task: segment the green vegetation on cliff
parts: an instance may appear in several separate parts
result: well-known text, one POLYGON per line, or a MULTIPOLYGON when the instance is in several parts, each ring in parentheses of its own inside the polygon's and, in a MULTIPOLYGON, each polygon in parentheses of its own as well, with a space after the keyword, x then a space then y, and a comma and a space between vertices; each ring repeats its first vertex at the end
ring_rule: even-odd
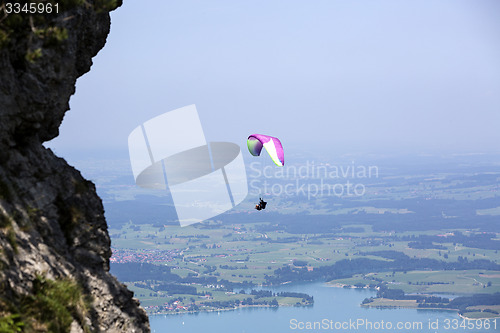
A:
POLYGON ((68 332, 72 321, 75 320, 84 328, 87 333, 91 331, 85 323, 85 316, 89 310, 90 304, 90 299, 82 293, 82 289, 80 285, 74 281, 69 279, 62 279, 52 280, 39 275, 32 281, 33 287, 33 293, 29 295, 17 295, 16 302, 8 301, 0 298, 0 302, 2 310, 0 320, 0 332, 19 331, 23 328, 29 330, 38 330, 54 332, 68 332))

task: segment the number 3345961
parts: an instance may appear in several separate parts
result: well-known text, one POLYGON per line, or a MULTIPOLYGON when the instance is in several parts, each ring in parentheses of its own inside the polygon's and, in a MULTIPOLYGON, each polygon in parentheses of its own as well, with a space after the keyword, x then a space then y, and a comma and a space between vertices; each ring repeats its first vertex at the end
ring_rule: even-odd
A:
POLYGON ((10 3, 5 3, 4 9, 6 14, 18 14, 22 13, 31 14, 44 14, 59 13, 59 4, 57 3, 54 4, 50 3, 25 3, 21 4, 16 2, 12 3, 8 2, 10 3))

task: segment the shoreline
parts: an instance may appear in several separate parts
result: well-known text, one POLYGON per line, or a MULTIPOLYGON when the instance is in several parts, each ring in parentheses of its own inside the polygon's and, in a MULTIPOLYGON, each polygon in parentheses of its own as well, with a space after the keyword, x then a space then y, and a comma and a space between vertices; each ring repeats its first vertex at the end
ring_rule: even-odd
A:
MULTIPOLYGON (((500 314, 492 317, 482 318, 470 318, 460 313, 458 309, 433 307, 431 308, 421 308, 413 306, 397 305, 369 305, 370 303, 360 304, 361 307, 368 308, 378 308, 382 309, 401 308, 421 310, 440 310, 451 311, 456 312, 459 317, 466 320, 495 320, 500 318, 500 314)), ((327 286, 336 288, 353 289, 363 289, 378 290, 378 288, 370 288, 367 286, 360 288, 353 285, 337 283, 326 282, 327 286)), ((419 294, 422 295, 432 295, 435 293, 427 293, 425 294, 419 294)), ((463 295, 461 294, 451 293, 451 295, 463 295)), ((398 300, 389 299, 396 302, 398 300)))
MULTIPOLYGON (((288 305, 284 304, 282 305, 277 306, 265 305, 244 305, 232 308, 210 309, 206 309, 195 311, 183 311, 175 312, 175 311, 152 313, 145 309, 148 315, 172 315, 189 314, 193 314, 205 312, 209 313, 210 312, 228 311, 232 311, 244 308, 275 308, 277 309, 281 307, 292 307, 296 305, 288 305)), ((314 304, 306 304, 301 306, 301 307, 305 307, 313 305, 314 304)))
POLYGON ((493 320, 500 319, 500 315, 494 316, 495 317, 483 318, 470 318, 463 315, 459 313, 458 312, 458 316, 463 319, 468 320, 493 320))
MULTIPOLYGON (((420 310, 427 310, 452 311, 456 313, 460 318, 468 320, 494 320, 500 318, 500 315, 492 316, 494 317, 482 318, 471 318, 464 315, 459 312, 459 309, 447 308, 432 307, 426 308, 421 308, 413 306, 397 305, 368 305, 371 303, 368 303, 364 304, 360 304, 360 306, 366 308, 393 309, 402 308, 420 310)), ((398 301, 396 300, 388 299, 392 301, 398 301)))

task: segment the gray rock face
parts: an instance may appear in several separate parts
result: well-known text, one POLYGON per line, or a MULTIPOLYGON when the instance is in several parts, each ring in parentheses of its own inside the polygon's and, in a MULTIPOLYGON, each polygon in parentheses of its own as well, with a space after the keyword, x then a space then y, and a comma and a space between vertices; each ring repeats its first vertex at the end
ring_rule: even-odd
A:
POLYGON ((92 59, 104 45, 110 28, 109 8, 103 0, 77 5, 78 1, 60 1, 62 7, 59 14, 32 16, 21 14, 0 22, 0 31, 9 38, 0 45, 0 319, 19 312, 26 317, 28 313, 33 314, 33 319, 25 318, 33 329, 50 330, 44 320, 37 317, 36 309, 25 308, 36 303, 31 297, 37 293, 37 278, 57 281, 71 281, 79 287, 87 305, 84 311, 75 311, 76 307, 67 306, 73 319, 69 328, 72 332, 150 332, 147 315, 130 291, 109 273, 110 242, 101 199, 97 196, 94 184, 84 179, 79 172, 41 144, 57 136, 65 112, 69 109, 69 98, 74 93, 76 79, 91 69, 92 59))

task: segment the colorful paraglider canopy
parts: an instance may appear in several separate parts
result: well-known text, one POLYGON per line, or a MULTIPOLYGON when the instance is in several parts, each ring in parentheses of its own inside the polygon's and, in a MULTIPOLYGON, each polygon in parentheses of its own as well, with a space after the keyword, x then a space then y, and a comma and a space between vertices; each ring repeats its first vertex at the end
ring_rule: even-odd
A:
POLYGON ((264 147, 276 165, 280 166, 284 166, 284 153, 282 145, 279 139, 266 135, 257 134, 253 134, 248 137, 247 144, 250 153, 254 156, 260 156, 261 151, 263 146, 264 147))

